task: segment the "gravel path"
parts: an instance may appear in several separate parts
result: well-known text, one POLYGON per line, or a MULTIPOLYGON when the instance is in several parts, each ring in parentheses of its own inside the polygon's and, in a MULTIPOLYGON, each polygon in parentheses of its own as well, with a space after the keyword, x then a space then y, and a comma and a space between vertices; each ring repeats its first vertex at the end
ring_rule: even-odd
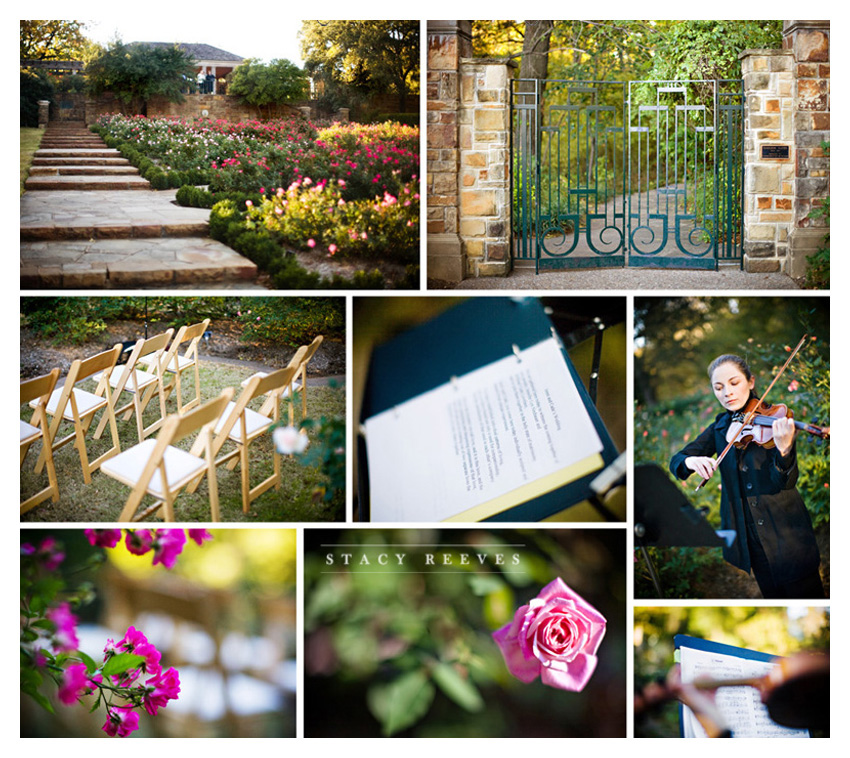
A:
POLYGON ((511 290, 687 290, 691 291, 712 290, 795 290, 800 288, 796 281, 783 274, 754 274, 735 269, 715 271, 702 271, 631 268, 591 269, 560 271, 547 271, 536 275, 533 269, 515 269, 506 277, 479 277, 455 283, 429 279, 428 289, 511 290))

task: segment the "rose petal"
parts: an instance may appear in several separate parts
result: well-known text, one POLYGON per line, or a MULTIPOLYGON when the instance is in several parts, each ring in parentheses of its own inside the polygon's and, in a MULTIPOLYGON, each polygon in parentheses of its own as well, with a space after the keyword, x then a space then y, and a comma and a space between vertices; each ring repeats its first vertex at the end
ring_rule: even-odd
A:
POLYGON ((578 692, 585 688, 595 669, 598 661, 597 656, 580 654, 570 662, 565 671, 555 666, 541 666, 541 680, 544 684, 561 689, 578 692))
POLYGON ((492 637, 500 649, 508 669, 511 674, 525 683, 529 683, 538 677, 540 670, 539 661, 535 658, 526 658, 518 644, 516 636, 511 634, 513 622, 492 633, 492 637))

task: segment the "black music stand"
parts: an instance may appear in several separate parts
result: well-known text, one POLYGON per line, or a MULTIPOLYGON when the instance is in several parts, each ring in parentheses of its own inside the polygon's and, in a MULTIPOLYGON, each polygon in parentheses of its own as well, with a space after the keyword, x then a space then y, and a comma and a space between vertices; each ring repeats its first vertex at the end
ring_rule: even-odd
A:
POLYGON ((643 464, 634 466, 635 539, 646 562, 659 597, 663 597, 658 575, 647 551, 647 547, 722 547, 726 544, 698 510, 692 506, 684 494, 657 464, 643 464))

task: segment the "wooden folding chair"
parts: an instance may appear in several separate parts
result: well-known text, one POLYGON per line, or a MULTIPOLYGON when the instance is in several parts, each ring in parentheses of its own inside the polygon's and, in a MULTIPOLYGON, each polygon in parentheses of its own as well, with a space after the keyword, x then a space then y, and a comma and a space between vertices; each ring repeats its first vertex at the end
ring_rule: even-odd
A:
MULTIPOLYGON (((116 417, 125 414, 123 420, 127 420, 135 414, 138 437, 140 442, 162 426, 167 415, 165 401, 163 370, 160 359, 173 333, 173 328, 161 334, 147 339, 139 339, 131 351, 126 364, 116 366, 106 373, 113 392, 113 407, 119 403, 124 392, 130 393, 132 399, 122 407, 113 409, 116 417), (160 414, 158 419, 147 427, 143 424, 142 394, 152 386, 159 396, 160 414), (140 371, 137 366, 140 359, 145 356, 152 356, 154 360, 155 372, 140 371)), ((95 439, 100 439, 109 417, 105 414, 101 419, 94 435, 95 439)), ((97 373, 92 378, 99 382, 102 377, 97 373)))
MULTIPOLYGON (((112 403, 112 397, 106 374, 115 366, 121 351, 121 344, 116 344, 112 350, 106 351, 87 359, 78 359, 73 362, 63 385, 53 391, 46 407, 47 414, 51 417, 50 433, 53 452, 73 441, 78 451, 85 484, 91 483, 91 475, 104 461, 120 452, 120 443, 112 403), (96 414, 100 409, 105 409, 105 416, 109 424, 112 441, 112 447, 93 461, 89 461, 85 438, 96 414), (104 374, 93 393, 80 389, 75 385, 99 372, 104 374), (75 430, 61 439, 57 439, 62 421, 72 422, 75 430)), ((45 454, 42 450, 35 469, 39 474, 45 463, 45 454)))
MULTIPOLYGON (((295 394, 300 394, 301 402, 301 420, 307 419, 307 366, 317 351, 323 340, 323 336, 319 335, 313 340, 309 346, 303 346, 295 355, 289 365, 291 366, 300 354, 301 358, 296 375, 292 384, 284 394, 284 397, 290 397, 294 401, 295 394), (300 380, 296 377, 300 376, 300 380)), ((290 415, 290 424, 294 424, 294 402, 290 402, 289 417, 290 415)))
MULTIPOLYGON (((265 375, 256 374, 250 378, 236 401, 228 404, 216 429, 212 445, 213 455, 217 456, 228 439, 236 444, 236 449, 214 460, 216 466, 226 463, 231 470, 240 463, 243 512, 247 513, 251 502, 273 486, 279 489, 281 482, 281 455, 273 448, 273 473, 262 482, 252 488, 250 484, 249 459, 249 446, 252 441, 267 431, 272 425, 280 420, 280 404, 283 393, 290 384, 297 370, 294 365, 265 375), (264 394, 266 398, 257 412, 250 409, 247 404, 264 394)), ((190 485, 188 492, 194 491, 200 483, 202 475, 190 485)), ((192 452, 196 452, 200 441, 196 441, 192 452)))
POLYGON ((164 519, 172 523, 175 519, 173 504, 178 492, 203 473, 208 475, 211 518, 214 522, 220 521, 215 459, 212 446, 214 429, 235 391, 228 387, 219 397, 181 415, 173 414, 168 416, 157 439, 146 439, 102 464, 101 469, 103 473, 129 486, 131 492, 118 521, 140 521, 164 505, 164 519), (172 444, 197 430, 201 430, 190 453, 172 444), (136 513, 146 493, 156 498, 156 502, 140 514, 136 513))
POLYGON ((48 478, 48 486, 25 500, 20 506, 20 513, 25 513, 48 498, 55 502, 59 501, 59 488, 53 458, 50 431, 45 409, 61 372, 56 367, 49 374, 20 382, 20 405, 35 402, 35 410, 28 423, 20 419, 20 463, 21 467, 32 444, 41 438, 46 461, 48 478))
MULTIPOLYGON (((179 413, 201 404, 198 348, 200 341, 210 325, 210 318, 193 325, 186 325, 180 328, 167 351, 163 356, 162 361, 164 371, 168 374, 174 374, 174 380, 163 388, 167 400, 173 389, 176 393, 177 409, 179 413), (181 379, 184 372, 194 368, 195 390, 195 397, 184 405, 181 379), (181 356, 179 352, 180 346, 189 343, 181 356)), ((142 410, 146 407, 157 389, 152 385, 146 392, 142 402, 142 410)), ((140 358, 139 363, 150 369, 154 369, 154 358, 151 354, 140 358)))

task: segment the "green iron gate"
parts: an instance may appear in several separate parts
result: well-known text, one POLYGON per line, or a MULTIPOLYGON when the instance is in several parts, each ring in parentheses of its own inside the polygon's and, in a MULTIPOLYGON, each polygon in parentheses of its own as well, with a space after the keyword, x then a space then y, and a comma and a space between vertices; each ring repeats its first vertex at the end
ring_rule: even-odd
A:
POLYGON ((629 266, 716 268, 719 261, 741 262, 744 103, 741 80, 603 82, 599 81, 515 80, 512 85, 511 181, 513 255, 515 265, 534 265, 536 269, 629 266))

